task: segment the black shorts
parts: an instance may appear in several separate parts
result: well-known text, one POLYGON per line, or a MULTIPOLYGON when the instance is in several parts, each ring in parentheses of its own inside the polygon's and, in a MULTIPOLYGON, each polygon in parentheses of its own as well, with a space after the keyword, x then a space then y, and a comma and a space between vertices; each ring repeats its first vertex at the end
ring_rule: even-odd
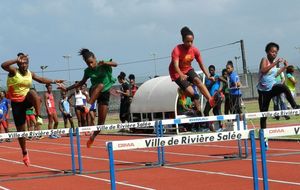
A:
POLYGON ((24 125, 26 121, 26 111, 27 109, 32 107, 33 105, 25 98, 26 99, 22 102, 11 102, 12 111, 14 122, 19 132, 18 127, 24 125))
POLYGON ((78 110, 82 113, 86 112, 85 111, 85 107, 82 105, 78 106, 75 106, 75 111, 78 110))
MULTIPOLYGON (((110 95, 110 91, 108 90, 104 92, 101 92, 98 98, 97 99, 97 104, 102 105, 109 105, 110 95)), ((94 88, 90 88, 89 91, 90 96, 92 95, 93 91, 94 88)), ((94 111, 92 110, 91 110, 89 111, 94 111)), ((96 112, 96 107, 95 110, 96 112)))
POLYGON ((97 103, 100 105, 107 105, 107 106, 109 105, 110 95, 110 91, 108 90, 104 92, 101 92, 98 98, 97 99, 97 103))
POLYGON ((62 113, 63 118, 64 120, 69 119, 73 118, 72 117, 71 113, 66 114, 62 113))
POLYGON ((241 114, 242 112, 241 99, 241 95, 230 95, 230 110, 232 114, 241 114))
POLYGON ((186 90, 190 85, 191 87, 191 83, 192 85, 195 78, 199 78, 200 80, 200 78, 194 70, 195 69, 192 69, 190 70, 185 74, 189 77, 185 80, 181 80, 179 76, 179 78, 175 80, 176 84, 183 90, 186 90))

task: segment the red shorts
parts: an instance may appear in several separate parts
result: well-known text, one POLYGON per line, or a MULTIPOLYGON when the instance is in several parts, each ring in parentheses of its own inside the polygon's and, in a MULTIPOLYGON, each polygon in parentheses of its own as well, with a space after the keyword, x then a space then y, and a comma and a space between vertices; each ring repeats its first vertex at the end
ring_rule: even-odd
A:
POLYGON ((56 109, 53 107, 49 108, 48 109, 48 114, 51 115, 56 113, 56 109))
POLYGON ((35 115, 26 115, 26 121, 31 121, 35 120, 35 115))

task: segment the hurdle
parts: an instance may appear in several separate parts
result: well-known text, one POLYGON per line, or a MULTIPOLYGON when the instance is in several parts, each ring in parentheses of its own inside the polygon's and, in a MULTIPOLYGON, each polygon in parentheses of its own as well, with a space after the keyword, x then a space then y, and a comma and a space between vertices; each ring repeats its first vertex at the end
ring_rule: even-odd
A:
POLYGON ((241 131, 228 131, 226 132, 197 134, 183 135, 172 136, 164 137, 148 138, 140 139, 129 140, 117 141, 113 141, 105 142, 108 150, 109 160, 110 174, 111 190, 116 190, 116 182, 114 160, 114 151, 131 150, 137 149, 154 148, 164 147, 168 146, 187 145, 195 144, 216 142, 238 140, 247 139, 251 138, 252 162, 252 166, 254 189, 258 190, 258 178, 256 160, 256 150, 255 139, 253 130, 245 130, 241 131))
MULTIPOLYGON (((239 114, 232 114, 228 115, 221 115, 215 116, 195 117, 183 118, 171 119, 161 120, 159 127, 163 128, 164 125, 180 124, 189 123, 197 123, 215 121, 235 120, 236 120, 237 124, 237 131, 240 131, 242 128, 240 122, 240 118, 239 114)), ((237 140, 238 144, 238 155, 236 156, 230 156, 232 157, 236 157, 243 158, 242 153, 243 155, 241 141, 240 139, 237 140)), ((248 156, 248 146, 247 139, 245 139, 245 154, 244 158, 247 158, 248 156)), ((246 116, 243 116, 243 122, 242 120, 243 126, 243 130, 247 130, 246 116)), ((164 157, 162 157, 163 159, 162 161, 164 165, 164 157)), ((164 155, 164 152, 161 153, 164 155)), ((163 150, 163 146, 161 149, 163 150)))
MULTIPOLYGON (((63 128, 59 129, 43 130, 30 131, 16 132, 3 133, 0 133, 0 139, 9 139, 26 138, 37 137, 41 136, 60 135, 69 135, 70 142, 71 160, 71 170, 70 170, 72 174, 76 174, 76 169, 75 156, 74 145, 73 132, 72 128, 63 128)), ((66 173, 71 173, 68 171, 63 171, 66 173)))
MULTIPOLYGON (((122 123, 116 124, 112 124, 100 125, 90 126, 80 127, 76 128, 76 139, 78 158, 78 163, 79 167, 78 171, 80 175, 81 174, 83 173, 83 166, 81 152, 81 140, 80 135, 81 133, 99 131, 108 131, 125 129, 136 128, 149 128, 154 127, 154 128, 156 131, 156 135, 162 135, 160 131, 156 130, 158 129, 158 121, 144 121, 142 122, 122 123)), ((158 148, 158 161, 160 164, 160 158, 161 150, 162 149, 158 148)))
POLYGON ((260 145, 261 153, 262 166, 263 182, 263 186, 264 190, 268 190, 269 189, 268 180, 268 173, 267 166, 266 155, 265 138, 275 137, 279 137, 295 135, 299 135, 300 133, 300 126, 289 126, 291 127, 272 128, 264 129, 260 129, 259 134, 260 145))
MULTIPOLYGON (((205 117, 195 117, 176 119, 171 119, 152 121, 137 122, 129 123, 110 124, 80 127, 76 129, 77 149, 78 157, 79 173, 82 174, 83 172, 83 167, 81 153, 80 134, 85 132, 104 131, 118 130, 122 129, 139 128, 149 128, 154 127, 156 135, 156 137, 163 137, 164 133, 163 133, 165 125, 180 124, 187 123, 195 123, 215 121, 233 120, 237 120, 237 127, 239 131, 241 129, 240 124, 240 119, 238 114, 232 114, 230 115, 207 116, 205 117)), ((165 158, 164 147, 157 147, 157 152, 158 160, 156 164, 161 165, 165 165, 165 158)), ((238 138, 238 156, 234 156, 237 157, 242 158, 242 149, 241 144, 238 138)), ((248 147, 245 147, 246 154, 245 152, 246 158, 248 155, 248 147)), ((244 123, 244 130, 248 129, 244 123)))

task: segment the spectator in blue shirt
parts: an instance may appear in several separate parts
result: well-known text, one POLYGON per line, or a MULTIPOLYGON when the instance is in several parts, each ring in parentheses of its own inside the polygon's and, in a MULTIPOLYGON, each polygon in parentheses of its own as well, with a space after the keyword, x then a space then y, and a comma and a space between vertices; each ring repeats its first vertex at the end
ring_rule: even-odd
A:
POLYGON ((242 113, 241 106, 241 98, 242 94, 240 88, 241 85, 238 74, 234 71, 233 61, 229 60, 226 65, 227 73, 228 71, 229 85, 230 103, 230 112, 233 114, 240 114, 242 113))
MULTIPOLYGON (((9 132, 8 127, 8 122, 7 122, 9 107, 9 101, 6 97, 5 99, 5 91, 1 91, 0 94, 0 132, 4 132, 7 133, 9 132)), ((10 139, 7 139, 7 141, 10 141, 10 139)))

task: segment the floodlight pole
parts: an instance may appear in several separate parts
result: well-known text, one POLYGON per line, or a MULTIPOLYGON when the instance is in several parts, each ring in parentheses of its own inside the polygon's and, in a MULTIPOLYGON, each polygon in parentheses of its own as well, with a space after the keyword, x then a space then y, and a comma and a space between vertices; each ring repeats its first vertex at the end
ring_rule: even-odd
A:
POLYGON ((71 57, 71 55, 63 55, 63 58, 66 60, 68 68, 68 80, 71 85, 70 72, 70 67, 69 60, 71 57))
POLYGON ((40 67, 42 71, 42 77, 44 77, 44 70, 49 66, 45 65, 44 65, 40 66, 40 67))
POLYGON ((241 52, 242 57, 243 69, 243 73, 246 74, 247 74, 247 67, 245 53, 244 44, 243 40, 240 40, 241 52))
POLYGON ((236 56, 234 57, 236 64, 236 70, 237 74, 239 74, 238 69, 238 59, 240 59, 240 56, 236 56))
POLYGON ((153 57, 154 64, 155 70, 155 76, 153 77, 157 76, 157 72, 156 61, 156 53, 151 53, 151 54, 153 57))

